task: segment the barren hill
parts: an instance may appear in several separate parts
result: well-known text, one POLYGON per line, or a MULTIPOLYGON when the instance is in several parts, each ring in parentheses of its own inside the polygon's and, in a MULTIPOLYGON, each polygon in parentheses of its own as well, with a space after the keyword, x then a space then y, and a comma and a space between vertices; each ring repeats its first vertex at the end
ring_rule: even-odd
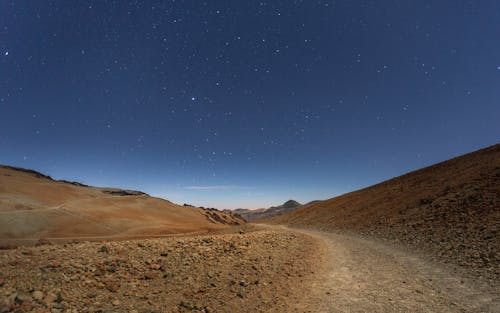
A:
POLYGON ((25 240, 32 241, 41 238, 63 239, 76 238, 98 239, 139 237, 144 236, 199 232, 223 228, 227 225, 243 223, 242 220, 230 214, 214 210, 207 210, 191 207, 183 207, 162 199, 152 197, 142 192, 109 188, 96 188, 73 182, 57 181, 48 176, 35 171, 0 165, 0 240, 25 240))
POLYGON ((458 265, 464 268, 476 271, 489 279, 500 278, 500 144, 493 146, 391 179, 373 186, 330 199, 299 208, 290 213, 270 219, 266 222, 330 230, 352 232, 379 237, 404 244, 413 249, 425 252, 440 261, 458 265))

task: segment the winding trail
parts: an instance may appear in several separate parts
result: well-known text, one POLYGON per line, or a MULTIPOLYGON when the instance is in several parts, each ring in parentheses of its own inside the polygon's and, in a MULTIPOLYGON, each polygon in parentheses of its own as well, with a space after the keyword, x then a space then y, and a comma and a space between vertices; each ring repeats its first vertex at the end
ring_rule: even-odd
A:
MULTIPOLYGON (((297 310, 301 312, 500 312, 500 286, 489 286, 463 278, 459 274, 427 261, 421 257, 373 239, 365 239, 360 236, 308 230, 288 229, 311 236, 322 242, 324 259, 319 262, 310 296, 304 302, 298 305, 297 310)), ((269 226, 264 227, 280 228, 280 226, 269 226)))

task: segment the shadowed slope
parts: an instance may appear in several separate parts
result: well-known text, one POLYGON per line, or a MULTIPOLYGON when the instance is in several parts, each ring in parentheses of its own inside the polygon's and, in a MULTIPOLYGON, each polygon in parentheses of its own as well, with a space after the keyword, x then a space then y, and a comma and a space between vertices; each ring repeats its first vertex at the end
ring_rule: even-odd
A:
POLYGON ((217 211, 211 211, 190 207, 182 207, 165 200, 152 197, 142 192, 109 188, 98 188, 86 186, 75 182, 56 181, 49 177, 34 171, 4 166, 0 166, 0 239, 36 239, 40 238, 127 237, 171 234, 204 231, 221 228, 227 225, 241 223, 241 220, 229 214, 217 211))
POLYGON ((344 230, 386 238, 429 253, 441 261, 457 264, 466 268, 477 270, 489 278, 500 277, 500 242, 499 238, 500 222, 500 145, 493 146, 398 177, 367 188, 300 208, 290 213, 271 219, 266 222, 334 230, 344 230))

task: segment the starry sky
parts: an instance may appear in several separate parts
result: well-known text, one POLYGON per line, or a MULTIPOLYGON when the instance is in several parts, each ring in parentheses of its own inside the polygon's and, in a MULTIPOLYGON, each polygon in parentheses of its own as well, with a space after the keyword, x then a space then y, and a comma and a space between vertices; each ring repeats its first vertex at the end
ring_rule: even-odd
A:
POLYGON ((111 186, 141 190, 175 202, 222 208, 257 208, 278 204, 292 198, 302 202, 328 198, 499 142, 500 132, 500 1, 423 0, 343 1, 233 1, 85 1, 67 0, 27 1, 0 1, 0 163, 36 169, 59 179, 68 179, 99 186, 111 186))

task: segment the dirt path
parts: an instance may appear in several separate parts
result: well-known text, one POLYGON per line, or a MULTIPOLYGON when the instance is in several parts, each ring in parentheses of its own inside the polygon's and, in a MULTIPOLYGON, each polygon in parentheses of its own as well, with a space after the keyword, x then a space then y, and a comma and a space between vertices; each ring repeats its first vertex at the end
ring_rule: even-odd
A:
MULTIPOLYGON (((318 262, 312 289, 307 291, 309 295, 303 303, 297 304, 297 311, 304 312, 439 312, 500 312, 500 286, 486 286, 479 282, 466 279, 448 269, 426 261, 422 258, 411 253, 375 240, 362 238, 358 236, 308 230, 295 230, 294 231, 311 236, 322 242, 324 259, 318 262)), ((267 226, 274 229, 285 227, 267 226)))
POLYGON ((449 271, 427 262, 420 258, 385 244, 361 238, 357 236, 305 230, 294 230, 309 235, 323 242, 325 259, 319 266, 310 296, 298 309, 304 312, 500 312, 500 290, 491 286, 482 286, 476 281, 466 280, 449 271))

